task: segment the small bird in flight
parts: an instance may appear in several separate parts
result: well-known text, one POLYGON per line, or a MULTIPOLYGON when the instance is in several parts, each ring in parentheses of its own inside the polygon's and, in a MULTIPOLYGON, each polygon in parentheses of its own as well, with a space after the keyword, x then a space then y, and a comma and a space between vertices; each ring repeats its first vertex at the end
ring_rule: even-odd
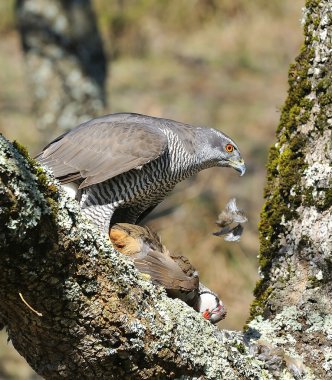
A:
POLYGON ((238 148, 234 141, 223 133, 213 128, 197 127, 166 119, 130 113, 118 113, 92 119, 61 135, 44 148, 36 158, 40 163, 50 168, 63 185, 71 190, 74 196, 79 202, 83 213, 107 234, 110 226, 120 222, 137 224, 170 193, 177 183, 208 167, 232 167, 243 175, 245 171, 245 165, 238 148))
POLYGON ((190 263, 188 259, 183 256, 173 256, 161 242, 157 234, 151 231, 148 227, 144 227, 125 223, 119 223, 112 226, 109 233, 110 238, 115 248, 120 252, 131 258, 139 271, 149 276, 154 284, 162 285, 166 290, 169 297, 181 299, 212 323, 216 323, 226 317, 226 311, 222 302, 215 293, 210 290, 200 283, 198 274, 190 263))

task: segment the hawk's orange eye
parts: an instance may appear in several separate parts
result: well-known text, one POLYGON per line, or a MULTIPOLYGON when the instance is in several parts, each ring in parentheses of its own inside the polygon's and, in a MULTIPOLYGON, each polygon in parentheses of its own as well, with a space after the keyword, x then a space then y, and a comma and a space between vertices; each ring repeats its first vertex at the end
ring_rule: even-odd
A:
POLYGON ((227 144, 225 148, 227 152, 231 153, 232 151, 233 153, 234 148, 235 147, 231 144, 227 144))

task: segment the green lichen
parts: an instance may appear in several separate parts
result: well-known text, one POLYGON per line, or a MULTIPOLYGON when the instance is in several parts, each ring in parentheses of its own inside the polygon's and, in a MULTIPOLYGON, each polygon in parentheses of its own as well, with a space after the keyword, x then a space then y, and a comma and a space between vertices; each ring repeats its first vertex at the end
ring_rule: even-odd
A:
MULTIPOLYGON (((303 151, 305 144, 305 138, 301 135, 295 135, 289 142, 286 148, 281 153, 275 147, 271 148, 269 160, 270 163, 268 177, 268 185, 265 189, 265 197, 267 201, 264 206, 261 215, 260 229, 261 249, 259 260, 260 267, 263 274, 269 270, 271 265, 271 259, 275 257, 278 245, 272 246, 277 243, 279 234, 283 232, 282 218, 288 219, 297 217, 297 209, 302 201, 302 196, 299 190, 301 175, 306 167, 303 158, 303 151)), ((256 291, 258 296, 260 291, 256 291)))
POLYGON ((322 133, 325 130, 328 123, 328 118, 327 114, 324 110, 325 107, 329 107, 332 103, 332 95, 331 91, 332 87, 332 80, 329 73, 331 72, 332 68, 327 66, 321 74, 324 77, 317 83, 316 90, 316 94, 318 102, 321 107, 321 111, 315 119, 315 126, 316 130, 322 133))
POLYGON ((241 354, 245 354, 247 350, 246 349, 245 345, 242 343, 237 343, 239 344, 235 344, 235 346, 237 349, 241 354))
POLYGON ((57 202, 59 197, 58 193, 58 189, 56 185, 50 181, 49 177, 43 168, 40 167, 37 161, 32 158, 29 154, 28 150, 21 144, 15 140, 13 143, 14 148, 25 158, 27 162, 32 173, 36 176, 38 183, 39 190, 43 193, 48 205, 50 208, 54 217, 54 219, 58 211, 58 204, 57 202))
POLYGON ((317 208, 321 211, 324 211, 332 207, 332 187, 331 187, 327 189, 326 188, 324 200, 319 204, 318 204, 317 208))
MULTIPOLYGON (((270 286, 270 270, 273 262, 280 254, 280 235, 285 234, 283 221, 297 218, 297 209, 304 200, 300 190, 301 178, 303 173, 307 166, 304 160, 304 152, 307 141, 306 137, 298 132, 300 126, 309 120, 313 103, 308 97, 312 89, 308 74, 309 69, 314 56, 312 27, 317 28, 319 24, 317 8, 320 1, 311 0, 306 2, 306 7, 309 11, 304 28, 305 42, 294 64, 290 65, 289 76, 289 85, 288 96, 283 107, 277 131, 277 138, 278 144, 270 148, 267 170, 267 182, 264 193, 266 201, 261 212, 261 220, 259 225, 260 237, 260 245, 259 262, 262 279, 257 283, 254 291, 255 299, 251 306, 249 321, 262 313, 273 290, 270 286)), ((323 82, 320 87, 322 92, 327 84, 323 82)), ((308 201, 312 201, 311 195, 307 193, 308 201)))
POLYGON ((255 298, 250 307, 250 316, 246 323, 244 327, 244 331, 247 331, 248 327, 248 325, 253 318, 258 315, 261 315, 264 310, 267 301, 269 297, 272 292, 272 288, 270 287, 266 288, 265 282, 262 279, 257 281, 256 286, 254 292, 255 298))
POLYGON ((322 281, 318 279, 314 276, 308 276, 308 281, 310 285, 312 288, 321 286, 322 282, 322 281))
POLYGON ((29 154, 29 153, 26 147, 21 144, 15 140, 14 139, 13 145, 16 150, 23 156, 24 156, 30 165, 33 166, 34 162, 34 161, 29 154))

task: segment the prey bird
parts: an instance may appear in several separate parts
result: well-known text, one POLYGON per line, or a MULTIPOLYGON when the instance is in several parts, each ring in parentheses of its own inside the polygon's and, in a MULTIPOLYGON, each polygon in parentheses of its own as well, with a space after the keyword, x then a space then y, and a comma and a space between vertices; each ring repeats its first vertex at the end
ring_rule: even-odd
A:
POLYGON ((224 305, 217 295, 202 284, 199 280, 198 274, 190 263, 188 259, 183 256, 178 256, 172 255, 162 243, 158 235, 146 227, 124 223, 119 223, 112 226, 109 233, 110 239, 117 250, 126 255, 132 259, 137 269, 148 276, 154 284, 162 285, 166 290, 169 297, 181 299, 212 323, 216 323, 226 317, 226 311, 224 305))
POLYGON ((213 128, 197 127, 166 119, 130 113, 117 113, 92 119, 61 135, 44 148, 36 158, 39 162, 52 170, 56 178, 68 189, 72 191, 74 197, 79 201, 82 212, 104 232, 108 235, 109 227, 120 222, 137 224, 172 191, 177 183, 208 167, 232 167, 243 175, 245 171, 245 165, 238 148, 234 141, 223 133, 213 128))

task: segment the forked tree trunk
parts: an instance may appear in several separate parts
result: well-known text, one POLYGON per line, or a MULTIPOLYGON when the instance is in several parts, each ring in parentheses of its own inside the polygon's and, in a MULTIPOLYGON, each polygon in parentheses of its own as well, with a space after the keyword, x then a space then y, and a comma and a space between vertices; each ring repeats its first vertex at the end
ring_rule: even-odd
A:
POLYGON ((266 203, 262 214, 260 266, 263 278, 256 286, 256 299, 252 307, 252 318, 245 333, 220 331, 180 301, 168 299, 163 290, 154 286, 136 272, 132 264, 112 249, 109 242, 81 217, 77 204, 58 191, 55 182, 4 139, 0 138, 0 305, 0 324, 6 327, 15 347, 44 378, 152 379, 200 377, 208 379, 295 379, 331 378, 331 349, 332 327, 331 302, 331 122, 331 70, 332 6, 328 0, 307 1, 305 19, 305 45, 290 73, 290 89, 277 134, 278 143, 270 151, 266 203))
POLYGON ((289 70, 289 93, 281 115, 280 123, 277 132, 277 143, 270 150, 268 165, 267 184, 265 190, 266 201, 261 215, 260 232, 261 251, 259 260, 262 277, 255 289, 256 300, 252 306, 252 328, 257 324, 263 339, 277 343, 290 352, 301 356, 303 363, 313 369, 317 378, 325 379, 332 378, 332 199, 332 3, 328 0, 309 0, 306 5, 304 20, 305 43, 300 54, 289 70), (275 334, 281 329, 285 331, 282 338, 275 334))
POLYGON ((31 98, 37 118, 37 124, 44 132, 45 142, 84 121, 96 116, 103 114, 106 100, 105 93, 106 67, 106 60, 94 13, 89 0, 16 0, 16 16, 26 62, 27 77, 31 90, 31 98))

